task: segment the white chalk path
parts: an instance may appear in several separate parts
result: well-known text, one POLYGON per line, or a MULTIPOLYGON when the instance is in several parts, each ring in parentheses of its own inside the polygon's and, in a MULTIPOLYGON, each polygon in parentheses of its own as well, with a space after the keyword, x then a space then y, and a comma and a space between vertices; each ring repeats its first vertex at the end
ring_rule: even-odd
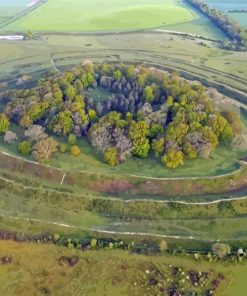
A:
POLYGON ((8 41, 23 40, 24 38, 24 36, 22 35, 0 35, 0 40, 10 40, 8 41))
MULTIPOLYGON (((61 226, 61 227, 70 228, 81 229, 81 230, 93 232, 101 234, 123 235, 138 236, 149 237, 153 237, 169 239, 184 239, 201 241, 210 242, 215 242, 216 240, 202 239, 196 238, 192 236, 180 236, 174 235, 156 234, 140 232, 124 232, 113 231, 103 230, 92 228, 86 228, 68 224, 51 221, 45 221, 40 219, 30 218, 21 217, 8 215, 10 219, 16 220, 21 219, 25 221, 29 221, 52 225, 61 226)), ((0 214, 0 216, 5 217, 7 216, 7 215, 3 214, 0 214)))
POLYGON ((55 71, 58 72, 59 72, 59 71, 55 64, 53 59, 51 57, 50 60, 53 66, 55 71))

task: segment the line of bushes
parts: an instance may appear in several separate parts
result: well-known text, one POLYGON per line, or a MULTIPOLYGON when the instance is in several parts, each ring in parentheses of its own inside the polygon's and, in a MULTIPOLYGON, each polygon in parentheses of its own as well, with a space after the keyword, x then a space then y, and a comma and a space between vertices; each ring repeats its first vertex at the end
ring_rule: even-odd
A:
POLYGON ((12 240, 18 242, 28 242, 42 244, 54 244, 66 247, 71 249, 75 249, 83 251, 96 250, 104 249, 109 250, 114 249, 127 250, 133 253, 149 255, 160 255, 166 253, 170 255, 189 256, 193 255, 193 257, 196 261, 201 260, 205 260, 211 262, 215 262, 221 260, 228 262, 241 262, 247 260, 247 249, 245 250, 242 246, 246 248, 247 244, 242 243, 240 248, 236 246, 232 248, 229 244, 216 242, 211 244, 210 242, 202 244, 198 241, 196 245, 192 242, 189 243, 181 240, 172 240, 170 239, 166 240, 149 237, 144 238, 132 237, 128 237, 128 236, 120 238, 115 235, 114 236, 108 235, 102 235, 98 233, 89 233, 69 235, 47 233, 43 233, 36 235, 32 235, 25 233, 16 232, 4 230, 0 230, 0 240, 12 240))

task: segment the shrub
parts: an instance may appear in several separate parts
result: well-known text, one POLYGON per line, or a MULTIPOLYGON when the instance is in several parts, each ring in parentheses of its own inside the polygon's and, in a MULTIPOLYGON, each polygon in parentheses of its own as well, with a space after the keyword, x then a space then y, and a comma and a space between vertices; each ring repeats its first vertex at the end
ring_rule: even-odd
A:
POLYGON ((70 134, 68 138, 68 142, 70 145, 74 145, 78 142, 77 141, 76 135, 72 134, 70 134))
POLYGON ((6 132, 9 128, 10 124, 9 120, 5 114, 3 113, 1 114, 0 115, 0 134, 6 132))
POLYGON ((212 249, 215 255, 216 255, 220 258, 224 258, 225 257, 231 253, 231 249, 229 245, 224 243, 215 243, 214 245, 213 243, 212 249))
POLYGON ((74 156, 79 156, 81 152, 80 148, 76 145, 73 145, 70 150, 70 153, 74 156))
POLYGON ((159 244, 159 249, 161 253, 166 251, 168 249, 168 245, 166 241, 162 240, 159 244))
POLYGON ((65 153, 68 149, 68 145, 64 143, 61 143, 59 147, 59 149, 61 153, 65 153))
POLYGON ((118 160, 117 149, 115 147, 111 147, 106 150, 104 154, 104 158, 106 162, 107 163, 112 166, 116 166, 118 164, 118 160))
POLYGON ((18 149, 18 150, 21 154, 26 155, 30 154, 32 150, 32 146, 30 142, 28 141, 24 141, 20 143, 19 142, 18 149))
POLYGON ((93 238, 92 237, 91 242, 90 244, 92 248, 95 248, 97 245, 97 240, 93 238))
POLYGON ((184 164, 183 157, 183 153, 181 151, 169 150, 168 153, 163 156, 162 161, 166 166, 167 167, 173 169, 177 168, 179 166, 184 164))

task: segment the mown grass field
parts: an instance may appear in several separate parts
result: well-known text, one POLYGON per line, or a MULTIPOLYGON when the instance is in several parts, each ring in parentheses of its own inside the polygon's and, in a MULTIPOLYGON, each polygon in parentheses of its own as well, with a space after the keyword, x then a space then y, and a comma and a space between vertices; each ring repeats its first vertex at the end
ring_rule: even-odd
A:
POLYGON ((197 17, 191 11, 182 5, 180 1, 174 0, 152 0, 154 1, 142 0, 136 2, 132 0, 119 0, 115 1, 111 0, 106 0, 103 5, 101 0, 88 0, 84 1, 78 0, 69 1, 65 0, 49 0, 36 10, 12 24, 7 29, 21 30, 45 31, 52 32, 84 32, 128 30, 143 29, 147 28, 158 27, 165 24, 169 25, 192 20, 197 17))

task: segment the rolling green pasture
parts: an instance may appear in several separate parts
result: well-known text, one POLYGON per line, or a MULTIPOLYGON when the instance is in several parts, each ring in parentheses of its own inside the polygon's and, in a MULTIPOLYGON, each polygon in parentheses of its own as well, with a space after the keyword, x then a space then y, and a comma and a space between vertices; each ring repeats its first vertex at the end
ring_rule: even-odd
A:
POLYGON ((138 2, 131 0, 106 0, 103 4, 101 0, 75 0, 71 1, 63 0, 48 0, 47 2, 29 14, 18 20, 6 28, 9 30, 28 30, 54 32, 88 32, 105 31, 132 30, 150 28, 190 21, 197 17, 188 9, 182 5, 180 1, 176 0, 139 0, 138 2))

